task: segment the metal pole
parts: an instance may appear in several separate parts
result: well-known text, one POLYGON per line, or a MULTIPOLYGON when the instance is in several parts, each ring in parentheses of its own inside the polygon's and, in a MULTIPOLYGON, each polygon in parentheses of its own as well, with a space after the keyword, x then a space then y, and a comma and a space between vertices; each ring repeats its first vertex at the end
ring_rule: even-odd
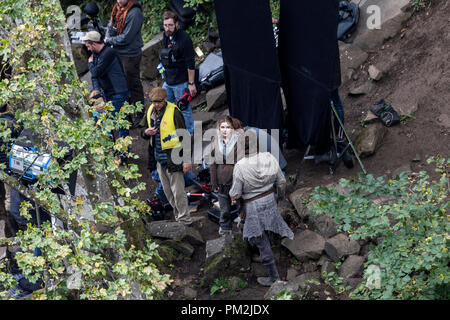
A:
POLYGON ((349 144, 354 152, 355 156, 357 159, 362 169, 364 174, 367 175, 367 173, 359 157, 357 152, 352 143, 350 138, 347 133, 341 120, 337 113, 336 109, 335 111, 334 103, 331 100, 331 106, 334 113, 345 135, 349 143, 349 144))

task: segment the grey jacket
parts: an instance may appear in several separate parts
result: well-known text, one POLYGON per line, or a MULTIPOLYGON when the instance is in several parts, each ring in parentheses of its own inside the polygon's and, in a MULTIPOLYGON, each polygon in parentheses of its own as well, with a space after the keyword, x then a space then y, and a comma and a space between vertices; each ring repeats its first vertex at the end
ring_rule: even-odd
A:
POLYGON ((135 4, 128 12, 126 17, 123 31, 120 35, 116 35, 115 26, 111 26, 109 22, 106 34, 107 44, 111 44, 116 51, 120 56, 133 57, 141 55, 142 51, 143 43, 141 32, 142 25, 144 19, 141 7, 139 3, 135 3, 135 4))

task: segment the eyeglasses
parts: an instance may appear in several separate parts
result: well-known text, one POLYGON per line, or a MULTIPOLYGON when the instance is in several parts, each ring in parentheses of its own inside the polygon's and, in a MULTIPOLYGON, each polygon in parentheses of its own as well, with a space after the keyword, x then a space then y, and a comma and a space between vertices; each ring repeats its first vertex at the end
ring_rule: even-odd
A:
POLYGON ((173 27, 176 25, 174 24, 163 24, 163 26, 167 28, 173 27))
POLYGON ((152 103, 160 103, 164 102, 164 100, 152 100, 152 103))

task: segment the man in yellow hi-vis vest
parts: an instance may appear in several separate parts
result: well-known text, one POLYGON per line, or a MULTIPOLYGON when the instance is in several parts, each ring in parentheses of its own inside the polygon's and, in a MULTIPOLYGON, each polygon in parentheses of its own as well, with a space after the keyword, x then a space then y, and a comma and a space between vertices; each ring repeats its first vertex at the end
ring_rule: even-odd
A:
POLYGON ((148 167, 151 171, 157 169, 163 188, 165 194, 172 208, 176 221, 188 225, 192 223, 190 215, 188 211, 188 203, 185 191, 185 182, 183 174, 192 169, 192 164, 188 163, 174 163, 172 157, 172 151, 179 152, 181 145, 180 137, 176 134, 176 129, 186 129, 184 118, 181 112, 176 105, 166 101, 167 94, 163 88, 157 87, 150 92, 150 98, 152 102, 147 112, 146 119, 146 124, 141 132, 142 138, 150 140, 149 147, 149 163, 148 167))

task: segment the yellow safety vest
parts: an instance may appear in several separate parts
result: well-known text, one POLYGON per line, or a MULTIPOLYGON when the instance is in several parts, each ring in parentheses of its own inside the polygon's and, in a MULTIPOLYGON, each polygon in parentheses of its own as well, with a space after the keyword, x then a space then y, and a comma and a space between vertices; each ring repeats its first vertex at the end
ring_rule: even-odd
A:
MULTIPOLYGON (((167 103, 160 125, 160 129, 159 127, 160 132, 161 146, 163 150, 172 149, 181 145, 178 137, 176 134, 176 130, 174 122, 174 112, 175 108, 179 109, 175 104, 168 102, 167 103)), ((151 125, 151 115, 154 105, 152 104, 149 108, 147 114, 147 122, 150 127, 151 125)), ((152 139, 150 139, 150 144, 152 147, 152 139)))

